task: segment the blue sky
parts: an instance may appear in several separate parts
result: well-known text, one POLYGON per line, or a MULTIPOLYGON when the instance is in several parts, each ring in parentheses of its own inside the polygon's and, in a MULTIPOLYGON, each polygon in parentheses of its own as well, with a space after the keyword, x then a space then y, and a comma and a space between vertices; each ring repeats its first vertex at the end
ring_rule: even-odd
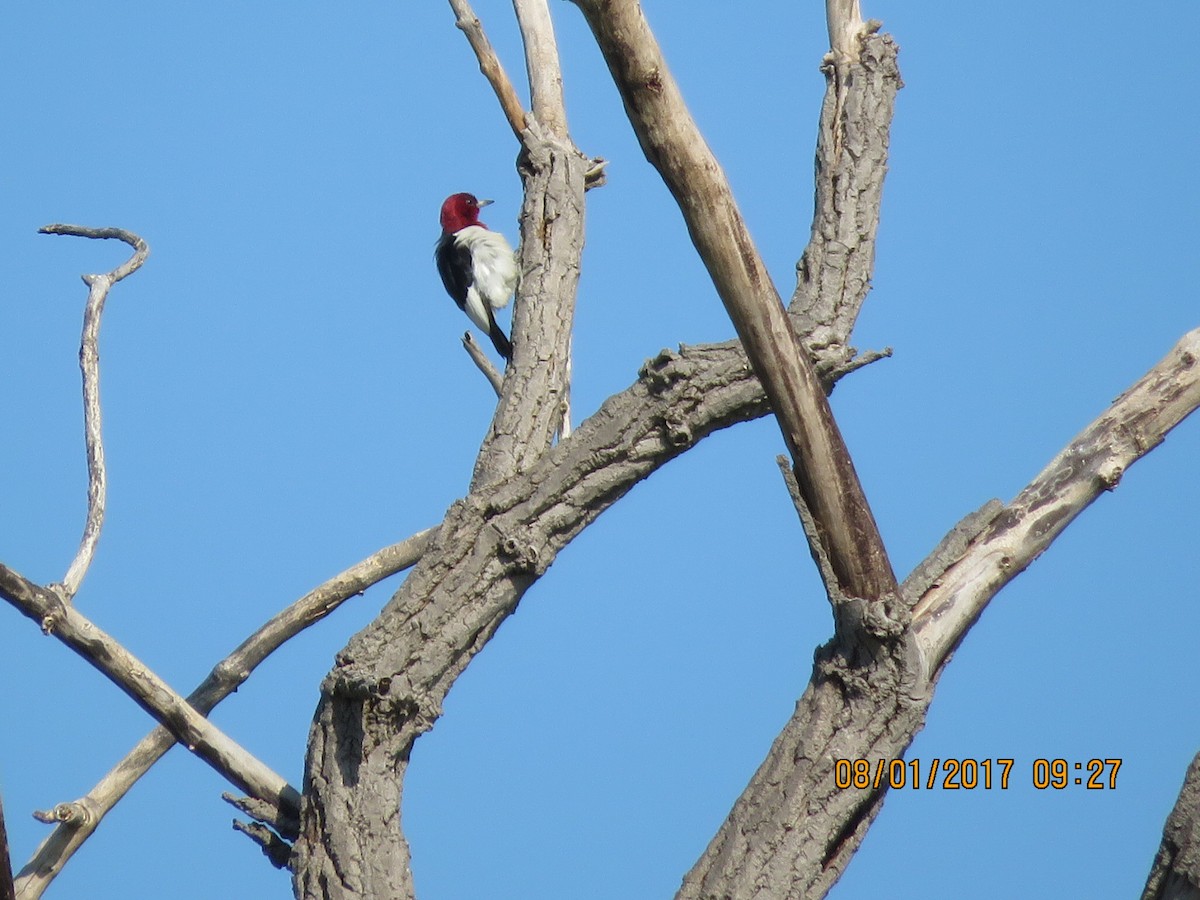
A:
MULTIPOLYGON (((76 356, 84 289, 77 275, 116 266, 124 246, 35 234, 53 220, 132 228, 152 244, 148 265, 113 291, 101 336, 110 513, 97 559, 77 599, 81 609, 184 692, 273 612, 350 563, 435 521, 464 490, 495 400, 457 344, 467 322, 444 295, 431 260, 440 200, 458 189, 496 198, 486 221, 514 237, 520 198, 513 140, 445 3, 243 4, 11 4, 0 42, 1 159, 0 414, 0 560, 42 583, 61 578, 80 538, 86 490, 76 356)), ((1192 107, 1200 66, 1162 27, 1195 13, 1177 0, 1144 17, 1132 4, 1013 1, 965 19, 928 4, 865 0, 899 42, 906 88, 899 97, 874 286, 855 338, 861 348, 893 347, 897 355, 842 382, 832 400, 898 572, 907 572, 960 516, 994 496, 1008 500, 1082 427, 1200 321, 1196 294, 1200 147, 1192 107)), ((421 898, 661 898, 673 894, 788 717, 831 626, 826 604, 773 459, 783 444, 770 420, 718 434, 640 486, 567 549, 448 696, 443 719, 415 748, 404 813, 421 898)), ((1194 656, 1200 570, 1195 547, 1200 422, 1187 421, 990 606, 949 667, 909 758, 1015 758, 1009 790, 895 792, 832 898, 1127 896, 1139 891, 1200 731, 1194 656), (1036 757, 1123 758, 1116 791, 1035 791, 1029 774, 1036 757)), ((663 346, 729 339, 733 333, 663 186, 643 159, 578 11, 556 2, 572 134, 583 151, 610 159, 609 185, 591 194, 575 346, 575 411, 585 416, 663 346)), ((729 175, 760 248, 785 297, 808 231, 824 4, 645 3, 691 107, 729 175)), ((145 714, 15 611, 0 611, 0 786, 18 867, 45 833, 27 813, 82 794, 148 729, 145 714)), ((119 806, 49 892, 58 897, 286 898, 291 888, 230 825, 221 779, 176 749, 119 806)), ((318 684, 336 652, 382 605, 395 583, 375 589, 281 651, 214 715, 221 727, 297 784, 318 684)), ((524 71, 508 3, 476 4, 511 74, 524 71)))

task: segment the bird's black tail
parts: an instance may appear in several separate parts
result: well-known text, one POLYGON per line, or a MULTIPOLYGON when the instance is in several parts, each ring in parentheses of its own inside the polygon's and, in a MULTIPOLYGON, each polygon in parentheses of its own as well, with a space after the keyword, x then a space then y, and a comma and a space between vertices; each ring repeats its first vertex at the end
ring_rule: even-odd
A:
POLYGON ((488 311, 490 329, 489 336, 496 350, 506 361, 506 363, 511 363, 513 354, 511 342, 497 323, 490 309, 488 311))

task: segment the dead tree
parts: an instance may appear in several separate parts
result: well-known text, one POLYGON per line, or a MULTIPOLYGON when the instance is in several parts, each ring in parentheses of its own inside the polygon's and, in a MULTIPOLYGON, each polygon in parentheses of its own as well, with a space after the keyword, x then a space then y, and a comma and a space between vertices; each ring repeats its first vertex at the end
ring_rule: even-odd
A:
MULTIPOLYGON (((894 40, 861 16, 857 0, 827 0, 830 51, 823 65, 827 83, 819 124, 814 220, 791 299, 785 307, 747 230, 728 182, 693 119, 636 0, 575 0, 602 52, 643 150, 668 186, 739 340, 660 353, 643 367, 637 380, 570 429, 571 340, 588 190, 604 183, 604 162, 578 149, 571 139, 556 45, 546 0, 515 0, 524 43, 532 104, 525 110, 466 0, 450 1, 519 144, 518 168, 524 185, 520 250, 522 280, 513 318, 514 361, 503 377, 486 372, 499 393, 495 417, 478 455, 468 495, 452 504, 438 525, 378 552, 322 585, 262 626, 185 699, 72 607, 103 525, 105 486, 96 347, 107 292, 144 262, 149 249, 139 236, 120 230, 48 225, 47 233, 124 240, 135 255, 112 273, 85 276, 89 289, 82 356, 89 469, 89 513, 79 553, 61 582, 44 587, 0 565, 0 595, 103 672, 161 724, 90 793, 43 814, 58 827, 16 878, 16 897, 37 898, 109 809, 178 740, 248 795, 232 801, 256 823, 242 826, 277 865, 291 867, 300 898, 413 897, 408 847, 398 818, 413 743, 437 721, 449 689, 566 545, 639 482, 719 429, 773 414, 789 451, 780 468, 829 598, 834 624, 795 712, 708 848, 684 879, 679 897, 822 897, 844 870, 884 802, 892 770, 920 729, 947 660, 994 595, 1044 551, 1071 521, 1200 404, 1200 329, 1191 332, 1056 456, 1012 501, 992 501, 964 517, 902 582, 898 580, 826 397, 836 380, 884 355, 854 352, 849 339, 870 284, 894 100, 901 83, 894 40), (413 570, 377 619, 344 648, 322 685, 302 791, 288 784, 203 717, 285 641, 370 584, 411 566, 413 570), (846 790, 838 762, 867 761, 864 786, 846 790)), ((1173 896, 1200 883, 1191 850, 1195 800, 1193 771, 1167 829, 1146 896, 1173 896)))

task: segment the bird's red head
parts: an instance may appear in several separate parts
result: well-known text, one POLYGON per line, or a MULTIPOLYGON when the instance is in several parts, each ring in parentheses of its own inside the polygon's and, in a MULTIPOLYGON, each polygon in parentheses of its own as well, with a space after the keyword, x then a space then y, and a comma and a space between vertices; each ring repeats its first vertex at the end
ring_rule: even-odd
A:
POLYGON ((450 196, 443 202, 440 214, 440 222, 444 233, 452 234, 470 225, 476 225, 486 228, 479 220, 479 210, 494 201, 488 200, 479 200, 471 193, 457 193, 450 196))

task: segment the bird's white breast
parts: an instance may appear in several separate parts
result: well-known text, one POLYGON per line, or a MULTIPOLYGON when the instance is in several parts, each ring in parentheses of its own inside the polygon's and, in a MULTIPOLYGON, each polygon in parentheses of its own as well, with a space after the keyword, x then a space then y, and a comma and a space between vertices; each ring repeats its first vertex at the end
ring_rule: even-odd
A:
POLYGON ((467 248, 471 254, 474 286, 479 295, 493 309, 500 309, 508 304, 516 288, 519 278, 519 272, 515 255, 512 248, 502 234, 476 225, 461 229, 454 236, 456 243, 467 248))

